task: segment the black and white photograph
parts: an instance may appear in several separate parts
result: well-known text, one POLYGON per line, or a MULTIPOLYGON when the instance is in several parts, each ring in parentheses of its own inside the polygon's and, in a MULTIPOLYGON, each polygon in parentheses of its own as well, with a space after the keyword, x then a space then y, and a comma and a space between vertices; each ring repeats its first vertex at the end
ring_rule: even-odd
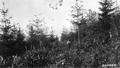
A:
POLYGON ((0 68, 120 68, 120 0, 0 0, 0 68))

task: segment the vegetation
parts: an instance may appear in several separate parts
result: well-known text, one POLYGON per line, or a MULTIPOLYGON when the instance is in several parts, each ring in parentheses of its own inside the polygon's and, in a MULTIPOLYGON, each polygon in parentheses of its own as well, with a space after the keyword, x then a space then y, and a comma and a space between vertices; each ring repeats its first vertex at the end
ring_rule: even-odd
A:
MULTIPOLYGON (((12 17, 8 17, 7 12, 8 14, 8 9, 2 8, 1 11, 2 17, 0 23, 0 50, 0 67, 3 68, 7 67, 16 68, 28 67, 29 68, 33 67, 38 68, 36 67, 43 68, 99 68, 104 64, 115 64, 119 65, 120 61, 120 46, 119 48, 120 42, 120 18, 119 20, 120 15, 120 11, 117 12, 119 13, 115 13, 116 9, 116 8, 113 7, 114 3, 112 0, 102 0, 98 3, 100 3, 101 7, 100 9, 101 13, 97 13, 89 9, 89 13, 85 16, 83 12, 82 14, 83 9, 82 8, 80 4, 79 6, 79 1, 76 0, 76 3, 74 7, 73 5, 73 13, 71 13, 72 17, 73 17, 72 21, 73 25, 78 28, 74 28, 74 31, 68 32, 64 30, 61 35, 61 39, 59 41, 59 38, 52 33, 50 34, 45 33, 48 32, 42 28, 44 23, 42 19, 36 18, 33 21, 28 27, 29 32, 27 37, 25 36, 20 27, 16 27, 18 26, 14 24, 13 25, 10 19, 12 17)), ((3 5, 4 7, 4 2, 3 5)))

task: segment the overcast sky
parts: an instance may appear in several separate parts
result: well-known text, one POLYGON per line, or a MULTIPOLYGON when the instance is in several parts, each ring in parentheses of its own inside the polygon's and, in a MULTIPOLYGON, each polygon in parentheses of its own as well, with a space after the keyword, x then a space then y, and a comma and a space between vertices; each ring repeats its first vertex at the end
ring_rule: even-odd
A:
MULTIPOLYGON (((6 6, 9 10, 9 15, 13 17, 14 20, 15 18, 15 21, 20 23, 20 25, 24 28, 26 28, 26 26, 29 22, 29 20, 34 19, 34 15, 38 15, 42 17, 45 17, 45 22, 50 25, 48 26, 51 27, 51 25, 54 31, 55 29, 55 33, 58 34, 62 31, 63 27, 64 24, 64 27, 69 28, 71 26, 69 21, 68 19, 70 15, 71 10, 71 6, 74 4, 75 0, 63 0, 62 6, 61 6, 57 8, 59 9, 55 10, 50 7, 56 6, 55 5, 59 6, 58 1, 60 0, 5 0, 6 4, 6 6)), ((91 9, 97 11, 98 11, 98 5, 99 7, 98 1, 101 1, 99 0, 85 0, 83 1, 84 5, 84 8, 87 9, 91 9)), ((2 0, 0 0, 0 1, 4 1, 2 0)), ((0 7, 1 9, 1 4, 0 7)))

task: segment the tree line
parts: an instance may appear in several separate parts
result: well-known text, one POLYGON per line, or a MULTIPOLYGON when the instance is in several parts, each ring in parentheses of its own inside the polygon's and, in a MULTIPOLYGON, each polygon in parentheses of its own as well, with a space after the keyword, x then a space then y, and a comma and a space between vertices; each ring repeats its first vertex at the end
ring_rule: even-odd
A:
POLYGON ((1 63, 0 65, 1 67, 5 67, 12 66, 16 68, 19 67, 34 67, 38 66, 43 68, 46 67, 51 68, 49 67, 69 68, 70 66, 74 68, 98 68, 102 66, 102 64, 119 64, 120 62, 119 57, 120 59, 120 53, 119 49, 120 41, 120 30, 119 32, 120 26, 120 21, 119 16, 120 18, 120 12, 118 8, 119 7, 114 7, 114 2, 111 0, 102 0, 98 3, 102 6, 99 8, 101 12, 100 13, 94 12, 96 11, 89 10, 87 14, 83 13, 84 12, 81 5, 80 5, 78 0, 76 0, 76 4, 72 7, 73 11, 71 12, 71 16, 72 18, 71 23, 75 26, 74 31, 68 32, 64 30, 63 31, 61 35, 61 40, 56 36, 52 33, 51 34, 47 34, 44 29, 41 28, 42 23, 43 23, 41 19, 37 18, 36 17, 33 21, 31 25, 30 23, 28 27, 29 30, 27 38, 23 32, 22 32, 21 28, 11 23, 11 17, 8 17, 8 9, 2 8, 0 12, 1 12, 2 16, 0 23, 1 23, 0 28, 0 54, 3 58, 4 60, 0 62, 1 63))

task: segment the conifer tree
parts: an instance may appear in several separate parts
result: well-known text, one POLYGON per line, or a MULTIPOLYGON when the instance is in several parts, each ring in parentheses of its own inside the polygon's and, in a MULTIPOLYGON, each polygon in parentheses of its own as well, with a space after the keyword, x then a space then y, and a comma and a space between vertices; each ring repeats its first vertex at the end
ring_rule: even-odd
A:
POLYGON ((111 20, 113 13, 113 12, 115 9, 114 7, 113 9, 114 2, 111 0, 101 0, 103 1, 99 2, 101 6, 101 8, 99 8, 101 12, 99 15, 99 17, 100 15, 99 20, 101 24, 101 28, 103 28, 103 30, 107 30, 106 31, 111 29, 112 25, 111 27, 112 23, 112 18, 111 20))
POLYGON ((7 17, 8 11, 9 10, 5 8, 4 1, 3 3, 3 8, 1 10, 2 17, 1 21, 1 25, 2 37, 1 39, 4 41, 7 41, 11 39, 9 39, 10 31, 13 26, 11 26, 10 18, 12 17, 7 17))
POLYGON ((16 30, 14 28, 16 27, 14 25, 11 25, 11 22, 10 19, 11 19, 11 17, 8 17, 8 9, 5 8, 5 3, 3 2, 3 8, 0 11, 2 16, 0 24, 1 23, 0 30, 1 30, 1 34, 0 37, 1 37, 1 43, 3 46, 6 47, 7 50, 5 50, 3 51, 5 55, 8 55, 9 54, 10 55, 13 52, 11 51, 11 47, 12 47, 13 41, 15 39, 15 36, 14 35, 15 33, 12 31, 14 29, 14 31, 16 30), (5 51, 5 52, 4 51, 5 51), (8 52, 9 52, 9 53, 8 52))
MULTIPOLYGON (((9 56, 15 55, 19 53, 20 53, 19 47, 24 47, 20 45, 20 41, 21 43, 24 39, 24 37, 20 30, 17 29, 16 25, 12 24, 11 19, 13 17, 9 17, 8 14, 8 9, 5 8, 5 4, 3 1, 3 7, 0 12, 1 12, 2 16, 0 24, 0 31, 1 31, 0 35, 0 39, 1 41, 0 42, 2 45, 3 46, 7 49, 3 51, 4 55, 4 56, 8 57, 9 56)), ((23 51, 22 49, 21 51, 23 51)))

